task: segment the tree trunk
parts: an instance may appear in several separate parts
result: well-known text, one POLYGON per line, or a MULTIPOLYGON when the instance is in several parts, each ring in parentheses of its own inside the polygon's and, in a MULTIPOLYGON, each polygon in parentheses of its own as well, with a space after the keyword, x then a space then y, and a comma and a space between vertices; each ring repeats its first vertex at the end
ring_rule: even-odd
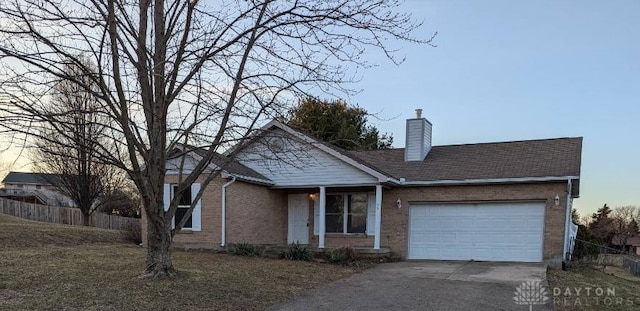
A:
POLYGON ((83 213, 83 225, 86 226, 90 226, 90 215, 83 213))
POLYGON ((171 235, 169 224, 166 224, 163 218, 156 215, 148 215, 151 213, 148 213, 147 222, 147 239, 148 243, 147 252, 147 266, 144 277, 152 276, 157 277, 170 277, 174 276, 176 272, 173 266, 170 252, 171 240, 171 235))

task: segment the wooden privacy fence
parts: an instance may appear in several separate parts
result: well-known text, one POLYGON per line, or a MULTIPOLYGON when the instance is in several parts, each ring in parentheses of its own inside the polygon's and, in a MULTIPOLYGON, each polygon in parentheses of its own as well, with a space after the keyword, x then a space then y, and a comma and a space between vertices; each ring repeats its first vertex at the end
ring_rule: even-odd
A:
MULTIPOLYGON (((62 207, 34 204, 0 198, 0 213, 11 215, 32 220, 46 222, 73 225, 83 225, 83 216, 81 211, 77 208, 62 207)), ((113 215, 109 215, 95 212, 90 217, 90 226, 107 229, 124 230, 128 230, 133 226, 140 226, 140 219, 113 215)))

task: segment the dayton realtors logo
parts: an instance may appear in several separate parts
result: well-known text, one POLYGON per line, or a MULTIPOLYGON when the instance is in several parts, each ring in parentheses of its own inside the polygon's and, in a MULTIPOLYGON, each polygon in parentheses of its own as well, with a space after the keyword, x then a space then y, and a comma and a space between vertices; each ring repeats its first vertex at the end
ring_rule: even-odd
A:
POLYGON ((572 287, 560 288, 556 287, 552 289, 554 307, 555 306, 560 306, 576 308, 583 308, 595 306, 603 306, 609 308, 617 308, 625 306, 628 307, 640 305, 640 299, 635 298, 635 299, 616 296, 616 289, 611 287, 572 287))
POLYGON ((542 305, 546 304, 549 299, 548 294, 546 288, 542 285, 540 281, 524 281, 520 286, 516 288, 514 299, 515 303, 519 305, 528 305, 530 311, 533 309, 533 305, 542 305))
POLYGON ((545 305, 549 300, 551 294, 553 299, 552 303, 554 307, 567 307, 583 309, 587 307, 602 306, 609 308, 626 306, 627 307, 640 305, 640 298, 632 299, 631 298, 617 297, 615 288, 601 287, 568 287, 564 288, 556 287, 548 289, 538 281, 526 281, 516 288, 514 299, 516 304, 529 306, 529 310, 532 311, 534 305, 545 305))

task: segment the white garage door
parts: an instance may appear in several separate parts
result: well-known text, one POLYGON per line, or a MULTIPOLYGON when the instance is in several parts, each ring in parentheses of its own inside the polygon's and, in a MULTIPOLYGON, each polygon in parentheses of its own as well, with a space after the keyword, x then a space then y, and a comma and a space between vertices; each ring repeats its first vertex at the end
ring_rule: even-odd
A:
POLYGON ((436 204, 414 205, 410 206, 409 217, 409 240, 408 259, 500 261, 542 262, 544 216, 545 204, 540 202, 528 202, 526 203, 493 203, 471 204, 436 204))

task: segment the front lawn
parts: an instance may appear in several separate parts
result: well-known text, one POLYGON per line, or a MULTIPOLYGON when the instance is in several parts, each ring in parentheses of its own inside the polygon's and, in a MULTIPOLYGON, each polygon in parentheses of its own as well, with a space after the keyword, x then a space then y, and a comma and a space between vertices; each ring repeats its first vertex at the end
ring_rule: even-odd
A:
POLYGON ((604 272, 590 267, 574 267, 567 271, 550 270, 548 274, 549 290, 549 295, 555 310, 569 311, 576 310, 640 310, 640 278, 633 276, 622 268, 608 267, 604 272))
POLYGON ((260 310, 322 284, 352 275, 357 269, 326 264, 259 258, 250 258, 196 251, 174 251, 174 265, 181 271, 178 277, 170 280, 142 279, 137 278, 144 269, 146 250, 140 247, 123 243, 119 234, 108 230, 73 227, 20 220, 0 214, 0 309, 5 310, 260 310), (77 234, 89 234, 88 238, 80 238, 77 234), (35 230, 36 234, 30 235, 28 228, 35 230))

